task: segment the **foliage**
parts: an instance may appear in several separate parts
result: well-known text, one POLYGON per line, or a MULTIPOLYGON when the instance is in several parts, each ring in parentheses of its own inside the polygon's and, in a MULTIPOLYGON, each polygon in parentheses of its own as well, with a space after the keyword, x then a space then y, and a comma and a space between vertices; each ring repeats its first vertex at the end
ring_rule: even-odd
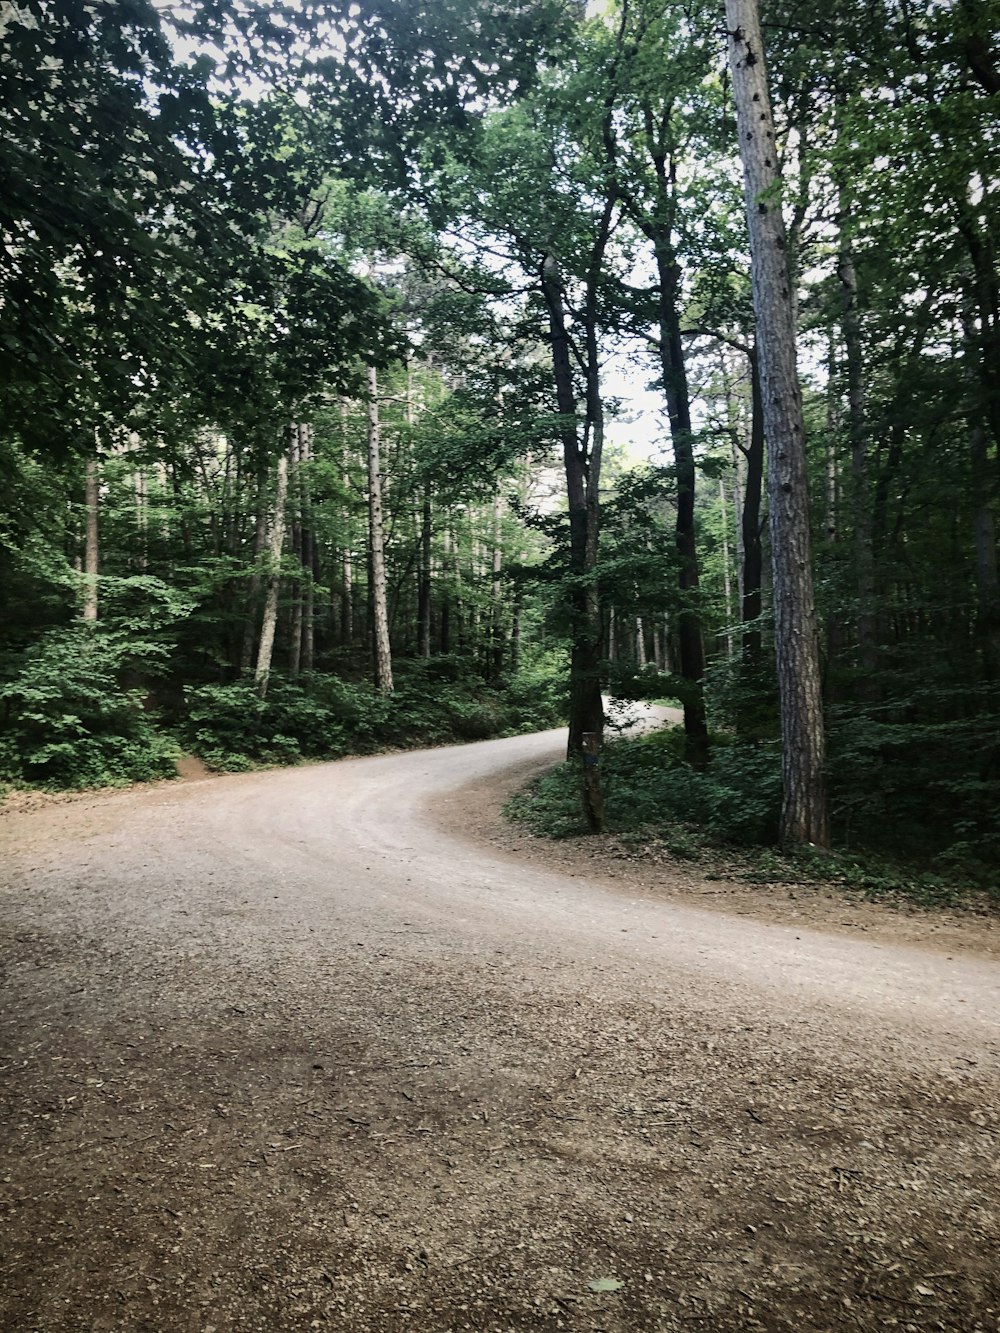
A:
MULTIPOLYGON (((684 761, 683 735, 675 729, 664 729, 636 739, 618 739, 605 746, 601 761, 606 790, 607 826, 611 832, 650 828, 683 830, 698 828, 717 842, 743 845, 771 843, 776 835, 780 796, 780 774, 775 746, 717 745, 707 771, 694 771, 684 761)), ((523 794, 512 799, 507 811, 533 829, 554 836, 567 836, 584 831, 575 793, 580 781, 578 766, 567 764, 540 778, 523 794)))
MULTIPOLYGON (((1000 773, 996 770, 997 734, 978 717, 964 723, 931 724, 924 728, 852 718, 832 732, 833 805, 838 846, 831 852, 808 848, 792 856, 773 852, 780 804, 780 769, 776 742, 750 744, 717 737, 708 770, 696 773, 684 763, 682 738, 676 730, 663 730, 638 739, 620 739, 607 745, 602 759, 607 791, 608 831, 623 837, 659 843, 678 859, 726 859, 727 873, 763 883, 830 882, 872 897, 897 894, 928 903, 959 902, 963 886, 980 886, 1000 894, 1000 773), (951 818, 943 823, 939 814, 942 804, 951 818)), ((587 832, 578 799, 579 767, 567 763, 540 776, 508 801, 507 815, 545 837, 573 837, 587 832)))
POLYGON ((551 725, 557 721, 562 700, 561 681, 550 663, 541 662, 516 677, 507 691, 490 688, 461 658, 443 657, 406 664, 392 696, 381 695, 368 681, 353 681, 317 672, 294 682, 274 676, 264 700, 250 683, 197 686, 185 692, 185 712, 178 731, 183 743, 212 767, 222 771, 241 770, 258 763, 293 763, 303 759, 331 759, 347 753, 364 754, 387 748, 403 748, 481 739, 551 725))
POLYGON ((157 660, 160 646, 125 634, 103 632, 83 623, 45 633, 24 654, 16 676, 0 687, 4 723, 0 745, 0 774, 6 781, 59 788, 115 785, 173 775, 177 744, 157 728, 141 691, 124 687, 123 678, 141 661, 157 660))

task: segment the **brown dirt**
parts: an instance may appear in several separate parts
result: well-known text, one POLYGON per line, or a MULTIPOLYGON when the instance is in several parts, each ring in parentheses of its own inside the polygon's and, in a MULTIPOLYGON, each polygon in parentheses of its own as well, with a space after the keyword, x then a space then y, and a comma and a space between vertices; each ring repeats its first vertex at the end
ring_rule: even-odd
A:
POLYGON ((374 1331, 527 1330, 997 1330, 1000 973, 992 921, 891 912, 802 890, 805 897, 701 880, 692 868, 630 863, 613 843, 546 846, 504 827, 494 813, 505 790, 556 751, 553 735, 180 784, 5 810, 0 1087, 3 1111, 0 1327, 11 1330, 374 1331))

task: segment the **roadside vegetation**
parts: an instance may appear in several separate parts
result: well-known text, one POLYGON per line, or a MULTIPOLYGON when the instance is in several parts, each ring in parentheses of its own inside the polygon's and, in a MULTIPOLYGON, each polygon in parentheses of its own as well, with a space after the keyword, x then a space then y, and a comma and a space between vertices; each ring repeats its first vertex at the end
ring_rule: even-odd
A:
MULTIPOLYGON (((975 800, 969 800, 969 783, 958 774, 937 771, 904 750, 893 767, 871 763, 871 744, 858 726, 834 735, 832 803, 836 815, 834 847, 782 851, 775 845, 782 796, 778 741, 748 743, 732 737, 714 737, 712 760, 704 771, 694 773, 684 761, 683 734, 674 727, 635 737, 622 736, 606 745, 603 758, 607 834, 633 856, 695 864, 708 878, 734 878, 762 884, 826 884, 870 898, 910 900, 921 904, 1000 909, 1000 783, 976 783, 975 800), (961 801, 967 819, 944 826, 938 816, 941 803, 961 801)), ((535 778, 507 802, 505 815, 540 837, 575 838, 589 834, 580 806, 578 765, 566 763, 535 778)))

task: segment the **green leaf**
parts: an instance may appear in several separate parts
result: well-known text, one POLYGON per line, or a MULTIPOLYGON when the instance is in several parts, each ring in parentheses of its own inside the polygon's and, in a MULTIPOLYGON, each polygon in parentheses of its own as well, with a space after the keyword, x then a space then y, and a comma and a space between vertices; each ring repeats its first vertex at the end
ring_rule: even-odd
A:
POLYGON ((588 1282, 588 1289, 596 1293, 613 1292, 618 1291, 625 1285, 623 1281, 614 1278, 606 1277, 602 1277, 588 1282))

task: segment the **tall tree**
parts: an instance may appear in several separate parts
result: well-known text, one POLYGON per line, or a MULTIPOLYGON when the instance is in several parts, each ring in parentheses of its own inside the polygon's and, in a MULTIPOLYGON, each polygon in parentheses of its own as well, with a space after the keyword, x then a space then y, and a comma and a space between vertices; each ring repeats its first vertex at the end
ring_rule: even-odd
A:
POLYGON ((390 639, 386 575, 381 460, 381 437, 377 371, 373 365, 367 368, 367 488, 369 512, 369 540, 370 596, 372 611, 375 686, 382 694, 392 694, 394 687, 390 639))
POLYGON ((828 846, 830 839, 825 770, 825 740, 818 633, 814 598, 802 400, 796 360, 796 304, 788 257, 781 194, 781 177, 757 0, 726 0, 729 53, 744 175, 763 415, 768 461, 768 494, 772 557, 776 655, 781 714, 783 795, 781 833, 784 844, 828 846))

